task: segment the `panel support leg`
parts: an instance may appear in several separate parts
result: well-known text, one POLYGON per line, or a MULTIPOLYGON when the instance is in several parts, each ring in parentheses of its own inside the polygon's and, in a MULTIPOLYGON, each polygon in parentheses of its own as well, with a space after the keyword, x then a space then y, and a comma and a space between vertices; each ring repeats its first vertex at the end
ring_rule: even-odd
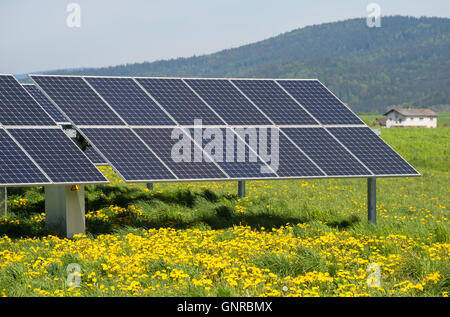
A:
POLYGON ((7 189, 5 186, 4 188, 0 188, 0 217, 3 216, 6 218, 7 218, 7 189))
POLYGON ((241 199, 242 198, 246 196, 246 182, 244 181, 238 181, 238 195, 241 199))
POLYGON ((71 238, 76 234, 85 234, 85 192, 84 185, 51 185, 45 187, 45 200, 46 222, 47 228, 58 231, 61 236, 71 238))
POLYGON ((147 183, 147 188, 148 190, 153 191, 154 186, 153 183, 147 183))
POLYGON ((368 221, 371 223, 376 224, 376 179, 377 178, 373 177, 367 179, 367 196, 368 216, 368 221))

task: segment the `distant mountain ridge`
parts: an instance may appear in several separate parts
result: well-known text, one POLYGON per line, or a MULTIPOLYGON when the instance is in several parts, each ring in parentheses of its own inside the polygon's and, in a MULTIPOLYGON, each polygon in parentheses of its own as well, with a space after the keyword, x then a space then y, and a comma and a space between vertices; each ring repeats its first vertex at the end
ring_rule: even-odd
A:
POLYGON ((450 103, 450 19, 440 18, 392 16, 394 17, 382 17, 382 26, 378 28, 368 28, 365 19, 360 18, 305 27, 288 32, 265 40, 235 48, 223 50, 216 53, 200 56, 88 69, 51 71, 52 74, 132 76, 226 77, 297 78, 317 78, 330 88, 341 100, 349 104, 355 112, 381 112, 393 105, 421 107, 446 108, 450 103))

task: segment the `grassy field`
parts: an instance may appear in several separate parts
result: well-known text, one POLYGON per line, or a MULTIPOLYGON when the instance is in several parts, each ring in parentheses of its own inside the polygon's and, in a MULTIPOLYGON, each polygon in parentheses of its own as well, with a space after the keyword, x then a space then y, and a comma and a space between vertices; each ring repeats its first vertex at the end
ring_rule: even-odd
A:
POLYGON ((378 225, 367 224, 365 179, 268 181, 247 182, 248 198, 238 199, 236 182, 182 183, 155 184, 155 190, 149 191, 141 184, 126 185, 108 168, 102 169, 114 185, 87 187, 87 235, 78 236, 72 240, 58 238, 45 230, 43 188, 10 189, 8 218, 0 220, 0 295, 7 296, 447 296, 450 289, 450 224, 448 206, 449 191, 449 132, 447 128, 411 129, 382 129, 382 137, 421 172, 421 178, 378 179, 377 184, 378 225), (71 263, 79 265, 80 273, 73 273, 71 263), (380 269, 379 285, 375 277, 377 265, 380 269), (79 287, 67 285, 68 278, 70 283, 80 281, 79 287))

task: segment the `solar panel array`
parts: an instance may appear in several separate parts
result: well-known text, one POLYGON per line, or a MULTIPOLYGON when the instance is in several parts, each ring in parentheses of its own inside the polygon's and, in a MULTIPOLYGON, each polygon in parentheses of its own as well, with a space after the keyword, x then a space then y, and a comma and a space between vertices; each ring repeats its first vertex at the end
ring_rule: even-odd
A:
POLYGON ((78 128, 86 139, 94 146, 126 182, 143 182, 181 180, 311 178, 394 176, 414 176, 420 174, 377 136, 336 97, 317 80, 278 80, 150 78, 30 75, 32 79, 78 128))
POLYGON ((12 75, 0 75, 0 186, 63 184, 107 183, 108 181, 83 153, 78 147, 63 131, 36 100, 12 75))

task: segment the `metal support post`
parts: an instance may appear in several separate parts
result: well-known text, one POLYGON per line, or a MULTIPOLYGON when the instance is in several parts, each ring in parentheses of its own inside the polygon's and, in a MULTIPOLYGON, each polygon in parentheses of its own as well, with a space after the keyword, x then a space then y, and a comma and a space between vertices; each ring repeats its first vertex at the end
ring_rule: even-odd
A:
POLYGON ((371 223, 376 224, 376 179, 377 178, 373 177, 367 179, 367 196, 368 216, 368 221, 371 223))
POLYGON ((238 181, 238 195, 241 199, 242 198, 246 196, 246 182, 244 181, 238 181))
POLYGON ((7 189, 5 186, 4 188, 0 188, 0 212, 2 216, 3 214, 6 219, 7 217, 7 189))

